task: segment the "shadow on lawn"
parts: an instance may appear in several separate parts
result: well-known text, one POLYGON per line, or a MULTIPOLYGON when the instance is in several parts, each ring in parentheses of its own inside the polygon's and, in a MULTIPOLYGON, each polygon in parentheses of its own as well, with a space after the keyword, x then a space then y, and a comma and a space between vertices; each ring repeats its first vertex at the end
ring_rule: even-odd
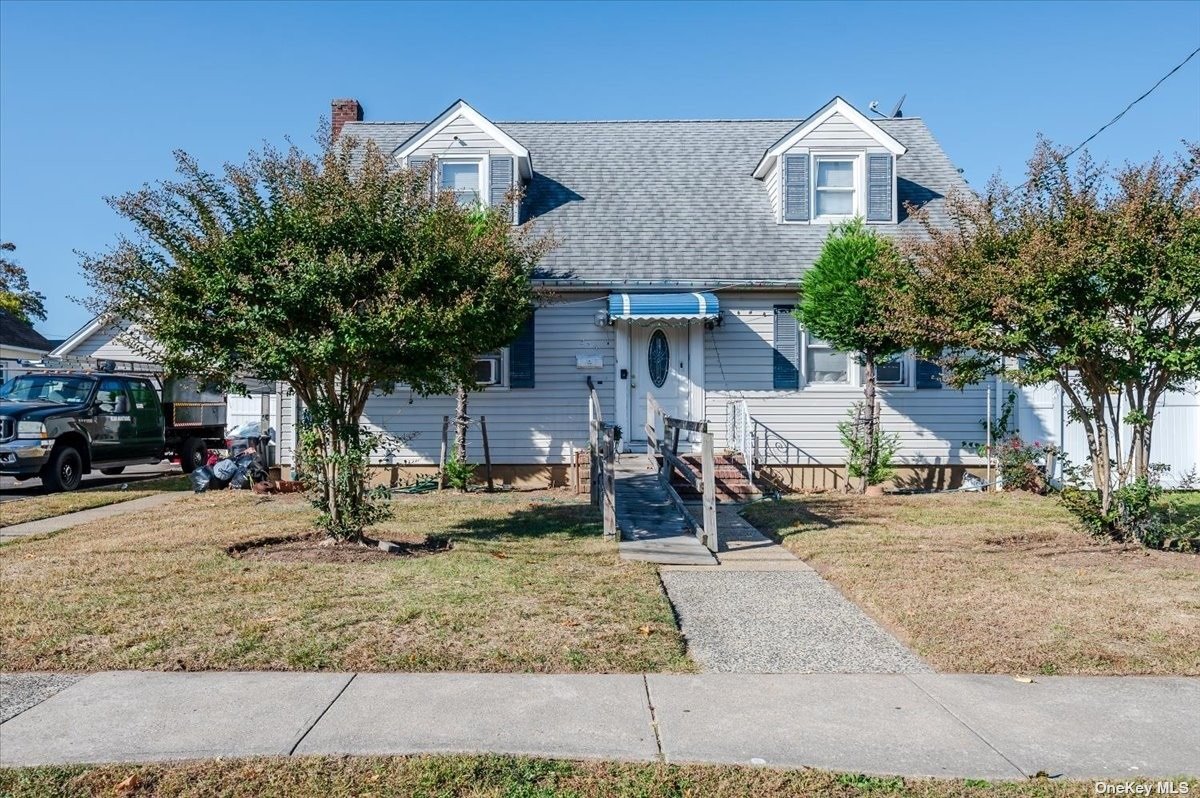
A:
POLYGON ((862 517, 861 512, 856 513, 854 506, 850 503, 822 503, 822 512, 818 512, 801 499, 790 499, 785 501, 755 505, 745 517, 762 533, 780 543, 789 538, 808 533, 815 533, 833 529, 868 525, 868 521, 862 517))
POLYGON ((490 540, 531 538, 557 536, 570 538, 601 537, 603 530, 599 510, 588 505, 535 504, 529 507, 517 509, 505 516, 473 518, 452 524, 445 532, 453 539, 486 541, 490 540))

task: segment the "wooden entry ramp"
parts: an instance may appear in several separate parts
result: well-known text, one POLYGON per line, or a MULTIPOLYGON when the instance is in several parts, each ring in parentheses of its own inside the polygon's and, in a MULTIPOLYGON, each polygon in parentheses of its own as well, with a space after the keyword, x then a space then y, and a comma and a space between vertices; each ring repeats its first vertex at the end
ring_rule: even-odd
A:
POLYGON ((616 519, 620 534, 619 549, 621 558, 667 565, 718 565, 712 552, 698 540, 690 524, 672 499, 668 497, 653 459, 644 455, 625 455, 614 469, 616 519))

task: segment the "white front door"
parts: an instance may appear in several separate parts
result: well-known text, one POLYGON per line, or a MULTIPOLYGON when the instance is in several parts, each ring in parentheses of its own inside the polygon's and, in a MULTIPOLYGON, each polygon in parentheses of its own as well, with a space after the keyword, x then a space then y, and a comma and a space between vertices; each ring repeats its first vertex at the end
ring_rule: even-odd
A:
POLYGON ((631 328, 630 353, 630 412, 632 428, 628 436, 629 441, 645 442, 646 396, 652 394, 668 415, 681 418, 688 418, 690 376, 689 371, 689 330, 687 326, 652 323, 644 325, 636 324, 631 328))

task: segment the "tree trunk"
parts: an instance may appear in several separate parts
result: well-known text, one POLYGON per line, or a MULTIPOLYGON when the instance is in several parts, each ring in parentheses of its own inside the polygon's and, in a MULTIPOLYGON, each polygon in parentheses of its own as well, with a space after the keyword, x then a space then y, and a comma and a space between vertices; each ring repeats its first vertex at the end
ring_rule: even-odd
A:
POLYGON ((459 384, 456 395, 456 406, 454 452, 455 458, 460 465, 467 463, 467 433, 469 421, 468 412, 468 392, 465 384, 459 384))
POLYGON ((875 471, 878 457, 876 427, 876 363, 874 355, 867 355, 865 359, 864 410, 864 422, 867 438, 865 465, 864 474, 860 481, 860 492, 865 492, 869 483, 869 475, 875 471))

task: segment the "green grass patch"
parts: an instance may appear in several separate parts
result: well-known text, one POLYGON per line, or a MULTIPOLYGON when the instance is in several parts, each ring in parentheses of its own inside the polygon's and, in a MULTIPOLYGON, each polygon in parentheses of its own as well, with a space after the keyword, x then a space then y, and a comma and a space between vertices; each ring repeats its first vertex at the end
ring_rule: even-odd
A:
POLYGON ((37 496, 0 503, 0 528, 27 522, 44 519, 146 497, 157 493, 190 490, 192 485, 186 476, 171 476, 161 478, 129 481, 125 490, 119 485, 108 485, 69 492, 37 496))
POLYGON ((522 757, 444 755, 409 757, 320 757, 198 761, 170 764, 46 767, 0 770, 0 795, 16 798, 79 798, 164 796, 198 798, 219 795, 228 798, 314 798, 328 796, 368 796, 380 798, 739 798, 809 797, 834 798, 1080 798, 1094 794, 1092 782, 1062 782, 1045 779, 993 783, 977 780, 937 780, 838 774, 814 770, 782 770, 762 767, 681 765, 547 760, 522 757))

